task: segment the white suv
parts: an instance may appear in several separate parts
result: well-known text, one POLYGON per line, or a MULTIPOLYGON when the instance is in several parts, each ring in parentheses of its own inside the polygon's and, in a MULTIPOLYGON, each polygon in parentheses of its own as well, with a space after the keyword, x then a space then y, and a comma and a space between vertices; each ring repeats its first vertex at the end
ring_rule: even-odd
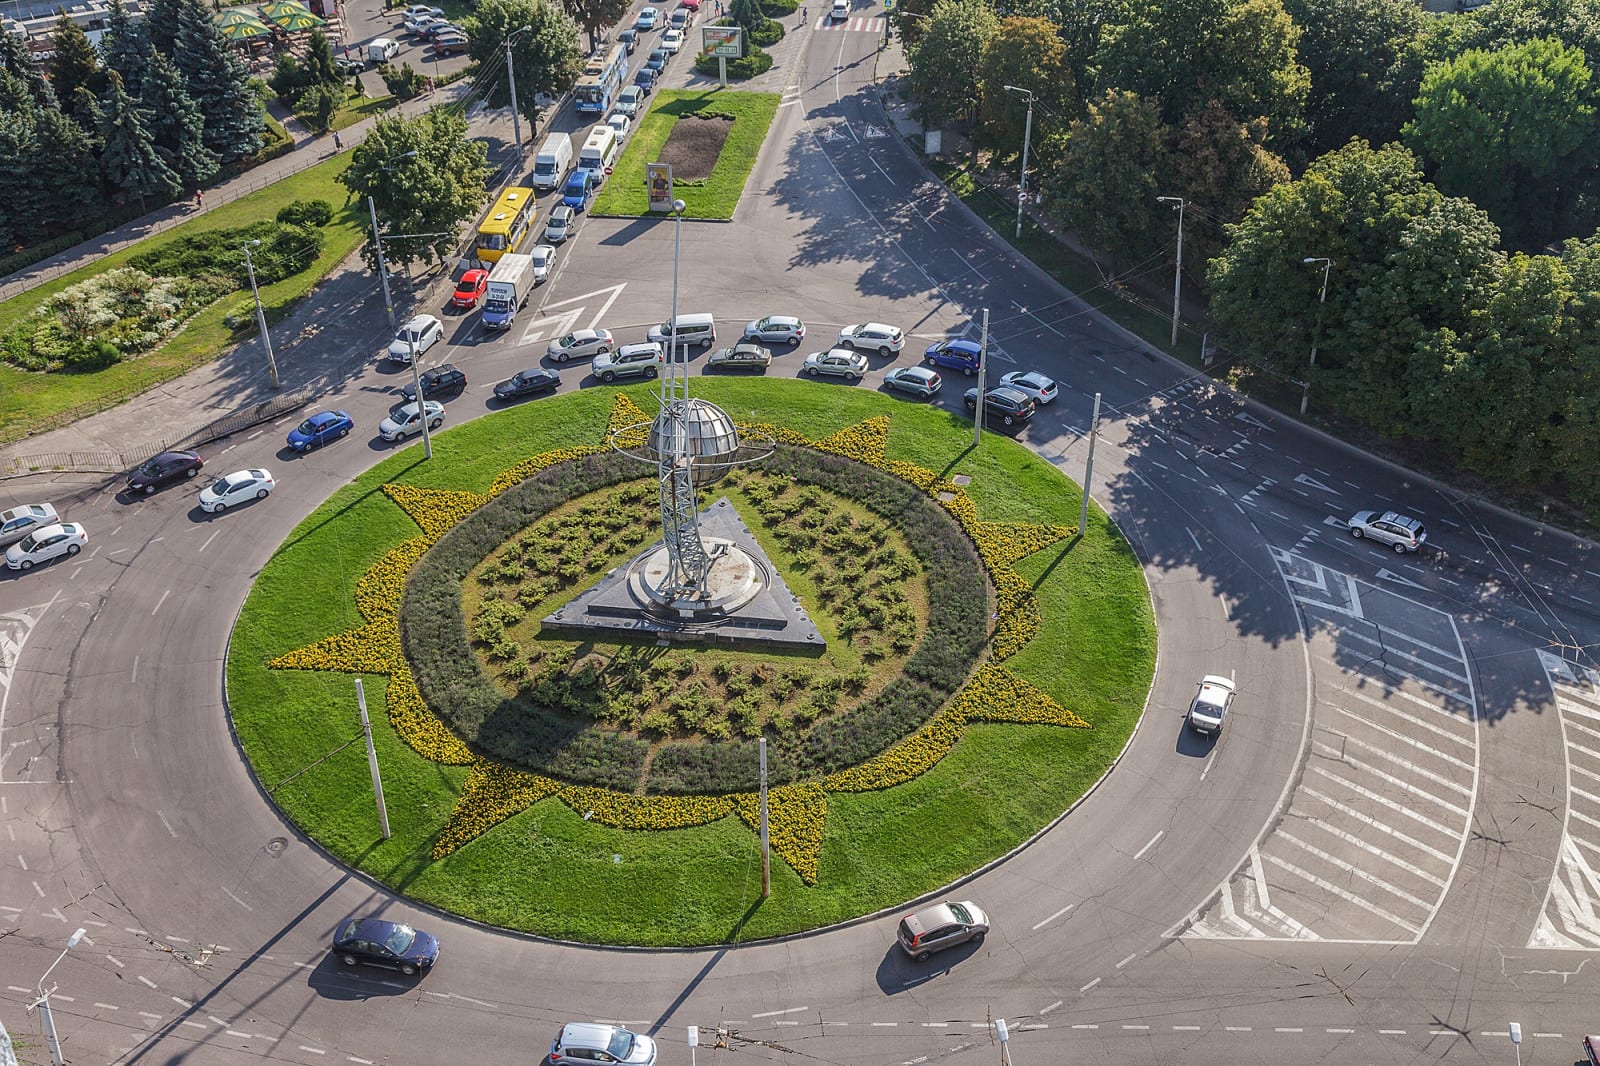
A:
POLYGON ((1419 520, 1393 511, 1380 512, 1368 510, 1355 513, 1346 524, 1351 536, 1357 539, 1369 538, 1391 547, 1399 554, 1418 552, 1426 541, 1425 528, 1419 520))
POLYGON ((600 381, 609 383, 620 377, 633 376, 656 377, 664 360, 663 348, 659 343, 648 342, 625 345, 619 348, 613 353, 606 353, 595 356, 591 363, 591 372, 600 381))

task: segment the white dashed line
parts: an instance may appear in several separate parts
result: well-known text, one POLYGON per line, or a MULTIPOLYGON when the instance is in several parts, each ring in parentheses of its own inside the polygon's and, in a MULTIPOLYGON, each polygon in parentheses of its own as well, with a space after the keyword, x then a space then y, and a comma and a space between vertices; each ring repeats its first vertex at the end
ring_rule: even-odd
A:
POLYGON ((809 1007, 801 1006, 803 1007, 790 1008, 765 1012, 756 1013, 751 1015, 752 1019, 757 1019, 778 1016, 807 1011, 809 1007))
POLYGON ((1082 993, 1086 992, 1101 983, 1102 979, 1101 977, 1096 977, 1084 986, 1080 987, 1079 992, 1082 993))
POLYGON ((1042 920, 1032 926, 1032 931, 1036 931, 1045 925, 1066 914, 1075 907, 1075 904, 1069 904, 1042 920))

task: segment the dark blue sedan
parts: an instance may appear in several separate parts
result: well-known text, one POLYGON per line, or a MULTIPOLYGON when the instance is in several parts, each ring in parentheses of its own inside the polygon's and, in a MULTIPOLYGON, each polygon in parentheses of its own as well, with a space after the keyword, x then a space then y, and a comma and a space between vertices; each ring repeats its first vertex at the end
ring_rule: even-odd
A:
POLYGON ((331 951, 348 966, 363 964, 395 969, 407 975, 414 975, 431 967, 438 958, 439 942, 433 935, 415 930, 410 926, 376 918, 353 918, 346 921, 335 934, 331 951))
POLYGON ((303 452, 347 436, 354 427, 354 421, 346 411, 340 410, 321 412, 311 415, 287 435, 287 445, 293 452, 303 452))
POLYGON ((925 362, 931 366, 940 366, 959 370, 968 375, 974 374, 978 371, 980 356, 980 344, 969 340, 948 340, 931 345, 925 352, 925 362))
POLYGON ((511 378, 496 385, 493 392, 496 399, 504 402, 508 402, 546 391, 554 391, 560 386, 560 376, 556 371, 540 368, 531 368, 517 373, 511 378))

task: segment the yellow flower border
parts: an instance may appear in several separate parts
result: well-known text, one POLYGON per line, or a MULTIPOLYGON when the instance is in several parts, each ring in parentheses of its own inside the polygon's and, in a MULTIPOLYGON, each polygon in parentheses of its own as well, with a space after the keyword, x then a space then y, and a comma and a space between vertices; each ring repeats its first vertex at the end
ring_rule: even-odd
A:
MULTIPOLYGON (((587 819, 621 830, 668 830, 701 826, 735 814, 754 830, 759 824, 759 796, 754 793, 719 796, 643 796, 569 784, 477 756, 436 717, 422 699, 400 647, 398 614, 406 576, 434 541, 485 502, 544 469, 569 460, 607 452, 608 444, 566 446, 523 460, 498 474, 487 494, 385 483, 381 489, 423 532, 390 550, 357 581, 354 600, 366 624, 275 657, 269 667, 388 675, 387 711, 392 727, 420 756, 441 764, 470 766, 466 783, 432 851, 440 860, 537 802, 553 796, 587 819)), ((979 517, 972 498, 955 482, 914 464, 885 457, 891 419, 880 414, 815 441, 783 426, 740 422, 741 431, 761 431, 781 443, 807 447, 865 463, 912 484, 946 508, 974 544, 998 594, 989 658, 951 701, 920 729, 861 765, 814 780, 775 787, 768 792, 769 837, 774 851, 809 885, 818 879, 829 792, 863 792, 895 787, 925 773, 954 747, 971 721, 1089 728, 1088 722, 1000 665, 1038 635, 1042 622, 1032 588, 1011 565, 1078 532, 1073 526, 986 522, 979 517)), ((616 395, 604 437, 651 420, 649 415, 623 393, 616 395)))

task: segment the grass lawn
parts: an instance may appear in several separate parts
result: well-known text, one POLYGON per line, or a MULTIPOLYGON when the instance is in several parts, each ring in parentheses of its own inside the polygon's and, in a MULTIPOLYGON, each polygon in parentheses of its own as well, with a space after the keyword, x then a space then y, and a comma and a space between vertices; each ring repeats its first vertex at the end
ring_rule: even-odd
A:
MULTIPOLYGON (((215 357, 237 339, 223 322, 229 314, 251 306, 251 293, 247 289, 222 299, 193 317, 166 345, 151 354, 92 373, 30 373, 0 363, 0 443, 8 443, 114 405, 215 357)), ((325 232, 325 248, 310 270, 259 290, 270 322, 280 317, 362 242, 368 222, 361 204, 342 209, 348 191, 334 180, 349 163, 342 154, 115 253, 0 304, 1 333, 56 294, 88 278, 125 264, 128 259, 193 231, 233 227, 274 216, 281 207, 295 200, 326 199, 336 210, 325 232)))
POLYGON ((348 128, 370 117, 381 115, 397 107, 399 102, 392 94, 376 98, 352 93, 346 101, 333 115, 330 122, 330 133, 348 128))
MULTIPOLYGON (((257 776, 291 818, 338 857, 414 898, 487 923, 557 937, 601 943, 684 945, 741 941, 812 928, 896 904, 944 885, 1018 845, 1081 796, 1123 747, 1141 713, 1155 663, 1155 625, 1144 578, 1128 545, 1097 509, 1084 538, 1055 544, 1016 565, 1040 599, 1044 630, 1005 666, 1092 723, 1090 730, 1038 725, 972 725, 941 763, 907 783, 877 792, 828 795, 818 882, 810 887, 775 856, 770 899, 761 902, 757 837, 735 815, 699 828, 652 832, 606 829, 555 799, 544 799, 438 862, 431 859, 432 844, 456 803, 468 770, 424 761, 393 731, 384 712, 384 677, 365 679, 394 837, 381 840, 360 744, 317 762, 360 733, 350 675, 266 669, 270 658, 362 623, 352 597, 357 579, 389 548, 417 535, 417 527, 378 490, 384 482, 483 492, 502 468, 557 445, 600 441, 615 390, 594 389, 529 403, 439 434, 433 462, 422 463, 420 446, 403 449, 336 493, 295 530, 261 571, 232 635, 227 670, 229 711, 257 776), (938 826, 939 848, 929 847, 929 825, 938 826)), ((985 520, 1076 523, 1077 488, 1021 446, 992 433, 973 455, 970 422, 949 413, 864 391, 785 380, 704 380, 696 390, 736 416, 784 424, 817 439, 876 414, 890 414, 888 454, 940 472, 971 474, 970 496, 985 520)), ((647 385, 627 390, 647 410, 655 410, 647 385)))
POLYGON ((592 208, 592 213, 616 216, 640 216, 648 213, 648 194, 645 183, 645 165, 656 161, 678 118, 703 112, 732 115, 734 122, 711 175, 701 182, 674 182, 674 195, 686 203, 685 218, 731 219, 781 98, 776 94, 714 88, 706 90, 659 90, 592 208))

